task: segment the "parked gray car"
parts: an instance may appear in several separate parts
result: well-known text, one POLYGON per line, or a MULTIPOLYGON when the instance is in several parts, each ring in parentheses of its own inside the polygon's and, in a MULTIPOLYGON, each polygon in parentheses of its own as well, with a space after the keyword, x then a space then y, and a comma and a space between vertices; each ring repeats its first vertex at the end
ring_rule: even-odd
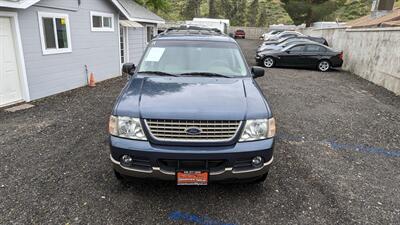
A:
POLYGON ((274 41, 278 40, 282 38, 291 37, 303 36, 304 34, 301 33, 296 31, 284 31, 282 32, 277 34, 270 37, 265 41, 274 41))
POLYGON ((307 39, 297 38, 291 38, 293 39, 289 39, 279 44, 261 45, 257 50, 257 52, 260 52, 270 50, 279 50, 284 48, 292 44, 299 43, 314 43, 316 42, 307 39))
POLYGON ((328 43, 325 38, 321 37, 317 37, 302 35, 304 36, 294 36, 282 38, 278 40, 270 41, 266 41, 261 45, 276 45, 286 41, 290 39, 297 39, 310 40, 324 45, 329 46, 328 43))

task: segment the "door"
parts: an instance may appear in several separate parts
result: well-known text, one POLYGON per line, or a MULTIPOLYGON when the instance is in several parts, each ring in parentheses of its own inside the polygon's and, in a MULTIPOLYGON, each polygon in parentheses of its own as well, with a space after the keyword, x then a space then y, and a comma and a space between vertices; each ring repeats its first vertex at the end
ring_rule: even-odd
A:
POLYGON ((0 106, 20 101, 23 99, 21 87, 20 77, 17 60, 16 56, 17 56, 14 36, 13 33, 14 33, 11 24, 11 18, 7 17, 0 17, 0 106))
POLYGON ((146 27, 146 40, 148 44, 154 37, 154 32, 155 34, 154 30, 154 26, 149 25, 147 26, 146 27))
POLYGON ((283 66, 301 66, 303 62, 302 61, 302 56, 304 49, 304 45, 296 45, 292 47, 281 52, 279 56, 280 58, 280 62, 279 64, 283 66))
POLYGON ((314 67, 316 66, 318 61, 321 59, 323 54, 325 54, 326 50, 327 49, 323 47, 318 45, 310 44, 308 45, 306 45, 304 54, 302 55, 304 56, 303 58, 305 62, 304 63, 305 66, 310 67, 314 67))

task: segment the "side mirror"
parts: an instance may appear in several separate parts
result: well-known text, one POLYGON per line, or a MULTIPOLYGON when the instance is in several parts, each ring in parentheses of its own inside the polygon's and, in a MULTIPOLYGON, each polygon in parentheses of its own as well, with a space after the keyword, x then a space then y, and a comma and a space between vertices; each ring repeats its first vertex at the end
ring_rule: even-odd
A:
POLYGON ((125 63, 124 65, 123 63, 122 69, 122 73, 124 74, 133 75, 136 68, 135 64, 131 63, 125 63))
POLYGON ((265 73, 265 72, 264 68, 256 66, 253 66, 251 69, 252 75, 253 73, 253 78, 263 77, 265 73))
POLYGON ((290 54, 291 51, 289 50, 287 50, 286 53, 290 54))

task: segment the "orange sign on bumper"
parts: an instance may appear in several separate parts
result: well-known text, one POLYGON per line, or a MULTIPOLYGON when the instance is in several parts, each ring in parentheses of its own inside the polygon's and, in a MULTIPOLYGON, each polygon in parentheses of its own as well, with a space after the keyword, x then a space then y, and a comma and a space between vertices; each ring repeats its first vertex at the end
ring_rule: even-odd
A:
POLYGON ((182 172, 177 172, 177 185, 208 185, 208 176, 209 176, 208 172, 192 171, 186 171, 182 172))

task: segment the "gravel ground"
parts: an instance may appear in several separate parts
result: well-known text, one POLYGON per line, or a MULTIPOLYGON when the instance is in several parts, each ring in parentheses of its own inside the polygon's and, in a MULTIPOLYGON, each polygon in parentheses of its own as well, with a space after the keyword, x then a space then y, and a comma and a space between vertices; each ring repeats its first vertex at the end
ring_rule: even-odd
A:
MULTIPOLYGON (((95 89, 82 88, 33 102, 36 107, 13 113, 0 110, 0 224, 253 224, 400 224, 400 98, 382 88, 346 72, 336 71, 325 73, 309 70, 287 69, 267 69, 266 76, 257 80, 269 101, 277 118, 279 131, 274 162, 266 183, 258 185, 234 184, 229 185, 213 184, 207 187, 177 187, 171 183, 137 181, 125 183, 118 182, 112 174, 106 129, 108 117, 116 97, 126 81, 123 77, 99 83, 95 89)), ((254 64, 253 56, 259 41, 239 40, 250 64, 254 64)))

